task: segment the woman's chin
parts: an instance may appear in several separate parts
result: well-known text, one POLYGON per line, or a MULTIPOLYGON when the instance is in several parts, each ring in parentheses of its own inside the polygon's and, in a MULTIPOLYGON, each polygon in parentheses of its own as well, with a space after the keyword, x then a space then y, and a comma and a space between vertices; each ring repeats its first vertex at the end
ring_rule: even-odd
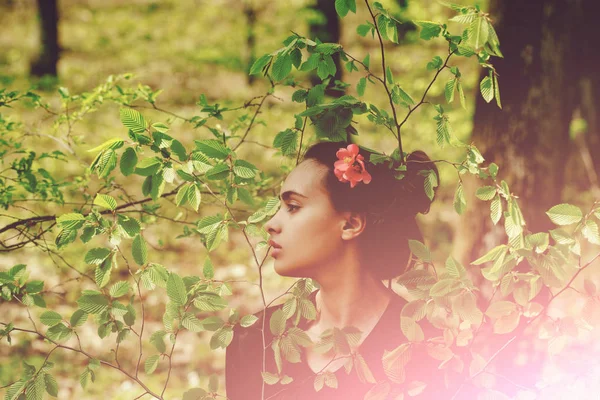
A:
POLYGON ((305 273, 303 273, 303 269, 296 266, 285 265, 281 261, 276 260, 274 264, 274 269, 277 274, 284 277, 304 278, 307 277, 305 273))

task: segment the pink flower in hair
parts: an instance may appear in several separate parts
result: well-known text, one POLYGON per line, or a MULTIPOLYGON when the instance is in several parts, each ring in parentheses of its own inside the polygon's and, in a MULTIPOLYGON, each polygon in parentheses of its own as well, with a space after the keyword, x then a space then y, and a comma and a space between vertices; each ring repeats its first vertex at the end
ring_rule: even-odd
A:
POLYGON ((334 173, 341 182, 350 182, 351 188, 354 188, 358 182, 362 182, 366 184, 370 183, 372 176, 366 171, 364 163, 364 157, 359 154, 359 147, 355 144, 349 144, 346 149, 341 148, 335 153, 339 160, 334 163, 334 173))

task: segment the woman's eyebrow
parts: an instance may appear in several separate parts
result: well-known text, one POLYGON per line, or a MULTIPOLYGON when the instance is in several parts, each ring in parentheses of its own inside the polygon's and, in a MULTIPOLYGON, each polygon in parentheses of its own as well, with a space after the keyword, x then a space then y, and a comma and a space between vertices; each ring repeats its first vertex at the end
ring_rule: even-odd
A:
POLYGON ((296 195, 305 198, 307 198, 307 196, 305 196, 297 192, 289 190, 290 191, 286 191, 280 195, 280 199, 285 200, 283 201, 288 200, 291 195, 296 195))

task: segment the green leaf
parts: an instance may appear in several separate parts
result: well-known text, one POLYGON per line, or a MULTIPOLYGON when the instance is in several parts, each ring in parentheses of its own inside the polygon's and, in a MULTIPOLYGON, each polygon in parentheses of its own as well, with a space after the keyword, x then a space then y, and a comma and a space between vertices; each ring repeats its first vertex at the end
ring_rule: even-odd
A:
POLYGON ((200 388, 192 388, 184 393, 183 396, 182 400, 203 400, 206 398, 207 392, 204 390, 200 388))
POLYGON ((179 189, 175 200, 176 204, 178 207, 183 205, 184 204, 188 201, 188 191, 190 187, 190 184, 185 184, 179 189))
POLYGON ((420 260, 424 262, 431 262, 431 255, 429 250, 422 242, 415 240, 409 240, 409 247, 414 256, 420 260))
POLYGON ((489 35, 489 25, 487 21, 484 17, 480 16, 471 22, 468 28, 468 41, 476 50, 484 46, 488 39, 489 35))
POLYGON ((230 155, 230 150, 219 141, 212 139, 210 140, 202 140, 200 141, 196 140, 195 143, 198 150, 205 155, 211 158, 220 160, 224 160, 230 155))
POLYGON ((128 108, 120 108, 120 118, 123 125, 135 133, 140 133, 145 131, 147 127, 147 124, 142 114, 135 110, 128 108))
POLYGON ((143 176, 151 176, 158 172, 162 167, 162 162, 159 158, 155 157, 150 157, 141 160, 136 166, 135 170, 135 174, 143 176))
POLYGON ((158 365, 160 355, 153 355, 149 357, 148 357, 145 362, 144 367, 146 374, 150 375, 151 374, 155 371, 158 365))
POLYGON ((282 309, 277 309, 271 316, 269 323, 270 328, 271 332, 274 336, 279 336, 284 332, 286 324, 286 319, 282 309))
POLYGON ((151 335, 149 340, 152 345, 154 345, 157 350, 161 353, 165 353, 166 351, 166 346, 164 342, 164 337, 167 333, 164 331, 160 330, 155 332, 151 335))
POLYGON ((432 170, 428 170, 427 173, 426 177, 424 181, 424 188, 425 192, 429 199, 429 200, 433 200, 434 195, 435 193, 434 188, 438 186, 438 182, 436 173, 432 170))
POLYGON ((201 194, 200 190, 196 184, 195 184, 191 186, 190 187, 187 192, 187 198, 189 203, 193 209, 197 212, 201 203, 201 194))
POLYGON ((460 282, 452 278, 453 279, 443 279, 437 282, 430 290, 430 296, 435 297, 439 297, 448 295, 457 290, 463 288, 460 282))
POLYGON ((203 274, 206 279, 213 279, 214 277, 214 268, 211 259, 208 257, 206 257, 203 267, 203 274))
POLYGON ((481 200, 487 201, 491 200, 496 196, 497 190, 495 186, 484 186, 479 188, 478 188, 476 192, 476 197, 480 199, 481 200))
POLYGON ((160 196, 161 197, 164 191, 165 185, 166 180, 165 182, 163 175, 159 172, 158 173, 152 176, 151 186, 151 190, 150 194, 152 199, 156 202, 160 196))
POLYGON ((81 297, 76 301, 80 309, 90 314, 99 314, 108 308, 108 299, 101 294, 89 294, 81 297))
POLYGON ((213 317, 208 317, 201 320, 202 325, 204 326, 204 329, 211 331, 215 331, 219 329, 224 325, 224 321, 220 318, 216 316, 211 316, 213 317))
POLYGON ((501 199, 499 195, 496 195, 493 199, 490 204, 491 217, 493 224, 497 224, 500 219, 502 215, 502 204, 501 199))
POLYGON ((399 43, 398 30, 397 24, 396 23, 393 19, 389 19, 387 25, 387 34, 390 41, 397 44, 399 43))
POLYGON ((517 304, 509 301, 496 301, 491 304, 486 311, 485 314, 490 317, 496 319, 508 315, 517 310, 517 304))
MULTIPOLYGON (((233 171, 235 175, 245 179, 249 179, 253 178, 257 175, 256 174, 255 170, 252 169, 245 166, 240 165, 234 165, 233 170, 233 171)), ((236 163, 237 164, 237 160, 236 163)))
POLYGON ((457 213, 460 215, 466 210, 466 205, 467 207, 466 200, 464 193, 462 183, 460 183, 455 193, 454 202, 454 207, 457 213))
POLYGON ((404 343, 391 351, 384 350, 384 354, 382 360, 384 371, 386 375, 392 382, 400 384, 404 382, 405 378, 405 366, 409 363, 411 356, 411 347, 409 343, 404 343))
POLYGON ((254 62, 250 69, 249 75, 256 75, 260 73, 262 73, 263 70, 271 61, 272 56, 268 54, 262 56, 254 62))
POLYGON ((370 66, 370 54, 367 54, 363 60, 362 62, 365 66, 368 70, 370 66))
POLYGON ((461 279, 466 276, 466 271, 463 265, 461 264, 455 259, 451 256, 449 256, 446 261, 445 265, 446 271, 450 277, 457 279, 461 279))
POLYGON ((81 374, 79 379, 81 387, 84 389, 86 388, 87 384, 91 372, 87 367, 82 374, 81 374))
POLYGON ((87 321, 88 315, 84 310, 78 309, 72 315, 70 319, 70 324, 72 328, 73 328, 81 326, 87 321))
POLYGON ((92 149, 87 150, 87 152, 92 152, 103 151, 109 149, 115 150, 116 149, 121 148, 124 143, 125 142, 121 139, 117 138, 113 138, 96 147, 92 149))
POLYGON ((469 13, 467 14, 459 14, 449 19, 449 21, 454 21, 459 23, 468 24, 472 22, 477 16, 479 14, 475 13, 469 13))
POLYGON ((382 39, 386 40, 390 40, 389 39, 387 32, 387 28, 389 19, 384 13, 378 15, 376 20, 378 29, 382 39))
POLYGON ((364 94, 366 87, 366 79, 365 77, 361 77, 357 85, 357 94, 362 97, 364 94))
POLYGON ((121 281, 116 283, 110 288, 109 293, 111 297, 116 298, 123 296, 128 293, 130 289, 130 285, 129 282, 125 281, 121 281))
POLYGON ((496 99, 497 106, 500 108, 502 108, 502 104, 501 103, 499 87, 498 83, 498 79, 496 74, 495 73, 493 78, 494 90, 494 96, 496 99))
POLYGON ((46 392, 50 395, 54 397, 58 397, 58 384, 55 378, 50 374, 44 374, 44 380, 46 392))
POLYGON ((45 390, 45 384, 43 374, 38 374, 33 381, 30 381, 26 388, 26 400, 42 400, 45 390))
POLYGON ((172 302, 180 306, 182 306, 186 304, 188 298, 186 289, 182 278, 177 274, 172 272, 169 276, 167 283, 167 292, 168 296, 172 302))
POLYGON ((228 178, 229 178, 230 172, 229 166, 226 164, 218 164, 212 168, 208 171, 206 173, 206 178, 212 180, 224 180, 228 178))
POLYGON ((204 327, 194 314, 188 312, 186 313, 185 313, 181 321, 181 323, 184 327, 192 332, 197 332, 195 333, 202 331, 204 327))
POLYGON ((337 14, 341 17, 345 17, 349 11, 356 13, 356 0, 335 0, 335 7, 337 14))
POLYGON ((443 61, 441 57, 437 56, 435 56, 427 65, 427 69, 430 70, 436 70, 443 66, 443 61))
POLYGON ((133 238, 140 233, 141 229, 141 223, 136 219, 126 215, 120 214, 116 217, 118 217, 118 224, 129 238, 133 238))
POLYGON ((262 371, 261 374, 264 382, 269 385, 273 385, 279 382, 279 376, 275 374, 267 372, 262 371))
POLYGON ((85 263, 90 264, 98 265, 102 264, 111 253, 110 249, 102 248, 93 248, 86 253, 85 258, 85 263))
POLYGON ((212 350, 219 348, 226 348, 231 342, 233 338, 233 332, 231 327, 227 326, 216 331, 212 336, 210 342, 210 346, 212 350))
POLYGON ((488 103, 492 100, 494 96, 493 87, 493 83, 492 79, 488 76, 485 76, 480 83, 480 89, 482 96, 487 103, 488 101, 488 103))
POLYGON ((295 155, 296 151, 297 151, 298 133, 290 129, 285 130, 280 132, 274 137, 273 146, 281 149, 281 151, 284 156, 288 156, 295 155))
POLYGON ((65 230, 77 230, 82 226, 85 221, 85 217, 81 214, 75 213, 68 213, 60 216, 56 220, 60 227, 65 230))
POLYGON ((44 325, 51 326, 49 327, 54 326, 58 324, 62 321, 62 319, 61 315, 54 311, 46 311, 40 316, 40 320, 44 325))
POLYGON ((111 259, 107 259, 100 265, 96 267, 95 272, 95 281, 99 288, 106 286, 110 280, 110 277, 112 269, 112 265, 111 259))
POLYGON ((243 327, 248 327, 254 324, 258 319, 255 315, 246 315, 240 319, 240 325, 243 327))
POLYGON ((112 196, 101 194, 97 194, 94 200, 93 204, 113 211, 115 210, 117 206, 117 202, 116 201, 112 196))
POLYGON ((291 72, 292 68, 292 61, 290 56, 286 54, 280 54, 277 58, 273 64, 271 74, 274 80, 279 81, 283 79, 291 72))
POLYGON ((4 398, 6 400, 14 400, 18 399, 21 400, 20 394, 21 394, 25 386, 26 381, 23 380, 19 380, 8 387, 6 394, 4 398))
MULTIPOLYGON (((356 30, 357 34, 363 37, 364 37, 373 29, 372 25, 368 24, 362 24, 358 26, 356 30)), ((348 71, 351 72, 353 71, 348 71)))
POLYGON ((552 222, 558 225, 568 225, 580 222, 583 217, 582 211, 577 207, 570 204, 565 203, 554 206, 545 213, 550 217, 552 222))
POLYGON ((147 263, 147 249, 145 241, 141 235, 137 235, 134 239, 132 243, 132 254, 134 259, 137 264, 141 266, 147 263))
POLYGON ((445 96, 448 103, 452 103, 454 99, 454 94, 457 82, 457 81, 456 77, 447 82, 445 86, 445 96))
POLYGON ((401 316, 401 329, 406 338, 411 342, 422 342, 424 339, 424 333, 422 329, 418 323, 414 319, 407 317, 401 316))
POLYGON ((48 338, 54 341, 59 341, 68 340, 72 334, 72 330, 68 327, 62 323, 57 324, 51 327, 47 330, 46 334, 48 338))
POLYGON ((435 37, 439 36, 442 30, 441 25, 438 23, 427 21, 415 21, 415 24, 421 27, 420 38, 425 40, 429 40, 435 37))
POLYGON ((466 103, 465 96, 462 85, 460 81, 461 80, 457 80, 457 85, 456 85, 458 90, 460 102, 461 106, 466 110, 466 103))
POLYGON ((130 147, 126 149, 121 157, 120 163, 120 167, 121 173, 125 176, 131 175, 134 171, 138 160, 136 152, 133 148, 130 147))
POLYGON ((393 74, 391 69, 388 65, 388 67, 386 67, 386 75, 387 83, 392 84, 394 83, 393 74))
POLYGON ((589 242, 593 244, 600 245, 600 234, 597 223, 592 220, 588 219, 585 223, 582 229, 582 234, 589 242))
POLYGON ((503 244, 495 247, 489 251, 484 255, 471 263, 473 265, 480 265, 484 263, 497 260, 497 259, 507 252, 508 246, 507 246, 503 244))
POLYGON ((39 280, 33 280, 35 281, 31 281, 27 282, 25 289, 27 293, 28 294, 32 295, 33 294, 39 293, 43 290, 44 282, 39 280))

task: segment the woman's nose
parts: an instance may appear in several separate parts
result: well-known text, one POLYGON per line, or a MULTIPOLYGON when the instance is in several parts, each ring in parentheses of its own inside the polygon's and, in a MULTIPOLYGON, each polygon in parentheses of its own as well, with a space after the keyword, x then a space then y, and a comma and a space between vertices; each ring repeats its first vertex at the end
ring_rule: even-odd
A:
POLYGON ((279 230, 276 219, 277 213, 274 215, 265 223, 264 228, 265 229, 267 233, 277 232, 278 228, 279 230))

